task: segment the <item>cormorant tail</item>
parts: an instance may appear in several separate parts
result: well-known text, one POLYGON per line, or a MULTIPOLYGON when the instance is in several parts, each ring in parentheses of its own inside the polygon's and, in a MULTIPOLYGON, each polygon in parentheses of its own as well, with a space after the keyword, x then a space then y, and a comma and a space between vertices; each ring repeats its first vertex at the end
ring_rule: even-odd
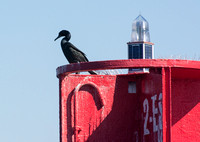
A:
POLYGON ((97 75, 98 74, 93 71, 87 71, 91 74, 97 75))

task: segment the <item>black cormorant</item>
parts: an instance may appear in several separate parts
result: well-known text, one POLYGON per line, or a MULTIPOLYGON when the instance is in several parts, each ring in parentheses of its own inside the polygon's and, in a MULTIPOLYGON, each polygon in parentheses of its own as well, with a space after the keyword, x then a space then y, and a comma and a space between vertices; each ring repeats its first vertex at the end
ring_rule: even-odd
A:
MULTIPOLYGON (((69 41, 71 37, 71 36, 70 32, 66 30, 62 30, 61 32, 60 30, 58 37, 54 40, 55 42, 58 38, 63 37, 65 37, 61 40, 61 44, 62 50, 69 63, 76 63, 83 62, 87 62, 89 61, 84 53, 77 48, 71 43, 69 41)), ((87 71, 91 74, 97 74, 93 71, 87 71)))

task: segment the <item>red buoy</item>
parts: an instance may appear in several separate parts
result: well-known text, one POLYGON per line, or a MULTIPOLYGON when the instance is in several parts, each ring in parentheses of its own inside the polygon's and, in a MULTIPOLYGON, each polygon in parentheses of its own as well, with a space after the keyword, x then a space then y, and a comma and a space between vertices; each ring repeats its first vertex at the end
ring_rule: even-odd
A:
POLYGON ((57 68, 57 77, 59 78, 60 100, 60 142, 80 142, 91 141, 108 142, 112 141, 117 142, 173 142, 195 142, 200 141, 200 89, 200 61, 182 60, 146 59, 131 59, 127 60, 121 60, 103 61, 71 64, 63 66, 57 68), (120 69, 124 69, 128 68, 149 68, 149 72, 140 72, 127 74, 109 75, 92 75, 70 74, 77 72, 92 70, 120 69))

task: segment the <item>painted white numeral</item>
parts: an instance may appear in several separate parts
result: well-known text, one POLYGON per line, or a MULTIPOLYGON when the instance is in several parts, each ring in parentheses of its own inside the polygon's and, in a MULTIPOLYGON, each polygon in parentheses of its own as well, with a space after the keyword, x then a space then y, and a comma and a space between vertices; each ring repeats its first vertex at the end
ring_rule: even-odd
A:
POLYGON ((162 93, 158 94, 160 95, 155 94, 155 95, 151 97, 151 102, 152 106, 150 106, 150 108, 149 107, 149 102, 147 98, 144 100, 143 105, 144 121, 144 135, 149 135, 150 133, 150 132, 147 125, 149 124, 147 123, 153 123, 153 133, 157 132, 158 138, 158 142, 162 142, 162 138, 163 136, 162 131, 163 127, 162 122, 162 93), (149 110, 150 109, 153 109, 152 110, 152 113, 149 118, 149 110), (152 114, 152 118, 151 116, 152 114))
POLYGON ((134 142, 135 140, 135 142, 139 142, 138 136, 138 132, 136 131, 134 132, 135 138, 134 142))
POLYGON ((145 99, 143 103, 143 110, 145 114, 146 112, 144 123, 144 135, 146 135, 150 134, 150 132, 147 127, 148 118, 149 112, 149 104, 147 99, 145 99))
POLYGON ((158 130, 158 125, 156 123, 156 119, 155 115, 158 114, 158 109, 159 108, 155 107, 155 102, 157 99, 157 95, 155 95, 151 97, 152 101, 152 107, 153 121, 153 132, 157 132, 158 130))
POLYGON ((163 129, 162 124, 162 93, 160 93, 159 96, 159 100, 158 105, 160 114, 159 117, 159 128, 160 130, 163 129))

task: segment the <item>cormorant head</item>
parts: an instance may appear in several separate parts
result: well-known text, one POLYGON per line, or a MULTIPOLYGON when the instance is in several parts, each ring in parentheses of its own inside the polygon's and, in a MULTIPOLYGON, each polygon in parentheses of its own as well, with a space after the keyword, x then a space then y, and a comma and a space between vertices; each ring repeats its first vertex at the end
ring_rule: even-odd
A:
POLYGON ((59 38, 64 36, 68 42, 70 40, 71 36, 70 32, 66 30, 63 30, 59 32, 58 37, 53 41, 55 41, 59 38))

